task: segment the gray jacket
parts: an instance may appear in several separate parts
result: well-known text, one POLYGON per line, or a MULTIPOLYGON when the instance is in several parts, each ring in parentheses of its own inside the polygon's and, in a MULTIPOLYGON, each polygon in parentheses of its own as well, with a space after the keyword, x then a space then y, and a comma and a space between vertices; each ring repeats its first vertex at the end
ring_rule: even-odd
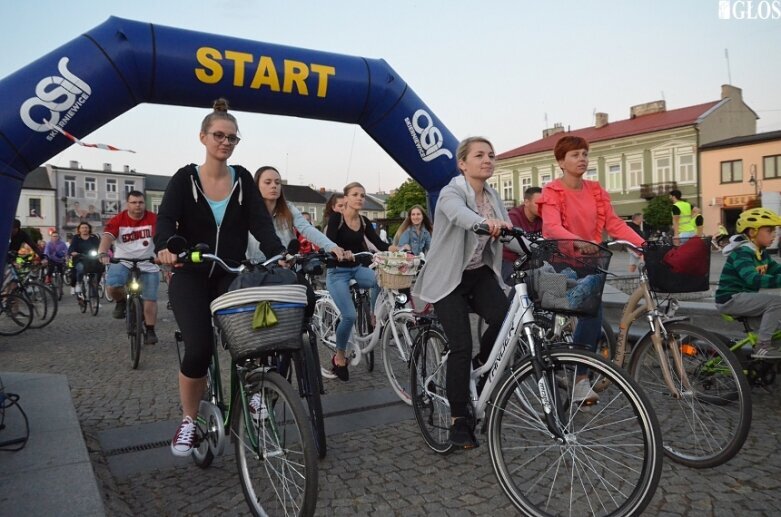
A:
MULTIPOLYGON (((449 294, 461 283, 462 275, 478 244, 478 237, 472 230, 473 226, 486 220, 477 211, 475 193, 463 175, 459 175, 441 190, 435 214, 433 235, 429 252, 426 257, 426 263, 419 274, 413 291, 414 295, 427 302, 437 302, 449 294)), ((488 242, 484 254, 485 262, 492 268, 501 287, 507 289, 501 278, 502 244, 497 238, 488 242)), ((496 217, 511 222, 498 192, 486 184, 484 188, 491 201, 496 217)), ((507 245, 515 251, 520 252, 520 248, 515 241, 507 245)))

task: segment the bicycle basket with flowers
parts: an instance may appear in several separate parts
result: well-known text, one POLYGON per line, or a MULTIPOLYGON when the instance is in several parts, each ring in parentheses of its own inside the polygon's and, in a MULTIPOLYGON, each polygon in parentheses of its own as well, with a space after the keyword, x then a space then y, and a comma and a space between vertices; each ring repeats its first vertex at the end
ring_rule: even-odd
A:
POLYGON ((395 252, 379 252, 374 255, 373 262, 377 269, 378 281, 381 287, 389 289, 401 289, 411 287, 414 278, 421 263, 422 257, 410 254, 403 251, 395 252))

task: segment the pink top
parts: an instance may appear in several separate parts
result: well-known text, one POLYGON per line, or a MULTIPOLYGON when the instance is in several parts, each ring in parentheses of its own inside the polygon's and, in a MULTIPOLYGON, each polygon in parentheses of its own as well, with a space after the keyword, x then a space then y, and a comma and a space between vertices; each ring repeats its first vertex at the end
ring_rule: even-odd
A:
POLYGON ((555 239, 580 239, 598 243, 603 239, 602 233, 605 229, 610 237, 628 241, 637 246, 641 246, 645 241, 627 225, 625 221, 616 215, 612 207, 609 194, 595 181, 583 180, 583 190, 573 190, 565 186, 561 180, 557 179, 545 185, 538 203, 543 224, 543 237, 555 239))

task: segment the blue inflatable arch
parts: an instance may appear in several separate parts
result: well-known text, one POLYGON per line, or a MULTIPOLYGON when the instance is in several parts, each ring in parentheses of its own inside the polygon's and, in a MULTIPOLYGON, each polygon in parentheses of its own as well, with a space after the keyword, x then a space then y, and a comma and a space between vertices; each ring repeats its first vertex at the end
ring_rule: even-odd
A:
POLYGON ((341 55, 184 30, 112 17, 104 23, 0 81, 0 96, 5 104, 0 116, 0 266, 4 260, 11 226, 25 175, 72 144, 44 123, 45 119, 75 135, 86 135, 142 102, 208 108, 217 97, 226 97, 234 110, 302 117, 358 124, 409 174, 427 190, 433 206, 437 193, 456 172, 454 155, 458 140, 384 60, 341 55))

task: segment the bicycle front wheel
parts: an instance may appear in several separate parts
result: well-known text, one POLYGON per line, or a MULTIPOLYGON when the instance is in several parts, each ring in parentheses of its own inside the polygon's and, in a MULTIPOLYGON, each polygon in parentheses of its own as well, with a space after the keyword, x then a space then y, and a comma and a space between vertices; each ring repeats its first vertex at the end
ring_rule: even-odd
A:
POLYGON ((99 285, 96 278, 92 276, 89 282, 89 301, 91 312, 93 316, 97 316, 99 309, 100 300, 99 285))
POLYGON ((391 313, 388 324, 383 333, 382 340, 382 355, 383 363, 390 385, 399 398, 408 405, 412 405, 412 399, 410 387, 410 361, 412 352, 413 338, 411 333, 416 323, 416 319, 413 314, 405 312, 391 313))
POLYGON ((519 510, 526 515, 638 515, 652 499, 662 471, 661 432, 650 403, 634 381, 613 365, 594 353, 565 349, 546 353, 550 366, 545 371, 552 414, 562 439, 557 438, 549 429, 530 358, 525 360, 513 368, 497 385, 490 400, 487 426, 489 451, 494 470, 505 493, 519 510), (587 406, 576 400, 575 393, 585 380, 593 390, 600 384, 606 385, 595 405, 587 406))
MULTIPOLYGON (((367 336, 372 333, 371 316, 371 312, 369 306, 369 297, 360 298, 360 301, 357 306, 357 314, 355 326, 355 331, 357 335, 362 337, 367 336)), ((374 350, 369 350, 364 356, 365 364, 368 372, 372 372, 374 370, 375 360, 374 350)))
POLYGON ((307 337, 302 344, 302 371, 300 385, 303 395, 306 400, 313 432, 313 436, 317 449, 319 458, 325 458, 327 451, 327 446, 320 388, 322 383, 321 378, 320 364, 317 354, 317 340, 311 330, 307 333, 307 337))
POLYGON ((664 323, 668 338, 662 345, 662 357, 658 355, 649 334, 635 345, 628 370, 651 400, 661 424, 666 455, 676 462, 695 468, 708 468, 719 465, 731 459, 738 453, 746 439, 751 425, 752 411, 750 389, 737 358, 719 339, 703 329, 683 322, 664 323), (669 368, 674 388, 672 393, 663 379, 662 361, 669 368), (681 357, 683 371, 675 365, 674 354, 681 357))
POLYGON ((60 272, 55 272, 52 279, 54 288, 57 296, 58 301, 62 300, 64 289, 63 280, 63 276, 60 272))
POLYGON ((36 281, 32 281, 24 285, 22 293, 33 307, 33 321, 30 328, 41 328, 51 323, 58 311, 58 305, 56 295, 52 289, 50 289, 43 284, 36 281))
POLYGON ((31 326, 33 319, 33 308, 26 298, 17 293, 12 292, 0 295, 0 335, 5 336, 11 336, 19 334, 31 326))
POLYGON ((248 402, 254 397, 258 398, 259 409, 254 417, 245 413, 246 407, 240 403, 234 424, 236 461, 245 498, 253 515, 313 515, 315 507, 318 489, 318 472, 316 450, 309 423, 300 399, 286 380, 276 373, 263 371, 247 375, 244 388, 248 402))
POLYGON ((130 343, 131 363, 132 369, 137 369, 139 364, 140 358, 141 345, 143 340, 143 310, 141 300, 137 297, 130 297, 126 306, 127 313, 127 320, 128 334, 130 343))
POLYGON ((413 350, 410 371, 410 390, 415 418, 426 444, 437 453, 446 454, 452 451, 454 447, 449 438, 449 431, 451 423, 451 414, 446 392, 447 342, 443 332, 434 328, 426 328, 418 334, 413 350))

